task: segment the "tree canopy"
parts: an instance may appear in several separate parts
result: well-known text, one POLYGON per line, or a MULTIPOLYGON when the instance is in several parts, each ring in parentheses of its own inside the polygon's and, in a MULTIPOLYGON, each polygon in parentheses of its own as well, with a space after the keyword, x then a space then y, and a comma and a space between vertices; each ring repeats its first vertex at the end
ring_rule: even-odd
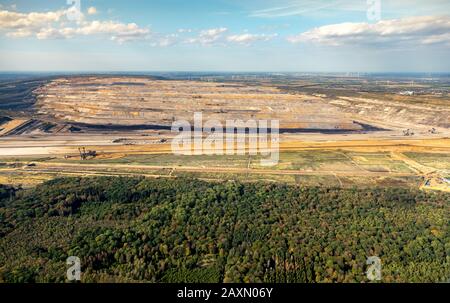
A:
POLYGON ((367 257, 378 256, 382 262, 382 282, 427 282, 448 281, 450 277, 450 240, 449 225, 450 195, 445 193, 428 193, 407 189, 376 188, 372 189, 351 189, 304 187, 280 184, 228 182, 214 183, 190 179, 177 179, 173 180, 111 177, 69 178, 57 179, 27 190, 0 186, 0 282, 65 282, 67 266, 65 262, 68 256, 78 256, 81 260, 83 282, 130 282, 134 281, 157 282, 366 282, 367 257))

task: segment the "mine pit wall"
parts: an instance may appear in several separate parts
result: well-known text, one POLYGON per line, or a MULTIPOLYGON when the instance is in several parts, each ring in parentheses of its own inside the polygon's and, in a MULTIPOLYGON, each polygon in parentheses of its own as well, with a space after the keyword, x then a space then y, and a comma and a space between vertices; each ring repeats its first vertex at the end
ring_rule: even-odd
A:
MULTIPOLYGON (((402 129, 403 125, 450 128, 450 107, 435 105, 426 107, 414 104, 355 97, 337 97, 331 100, 327 97, 322 97, 288 93, 275 87, 254 85, 250 86, 239 83, 214 83, 190 81, 162 81, 147 77, 131 77, 95 76, 83 77, 75 76, 60 78, 31 81, 15 84, 20 91, 19 95, 25 100, 20 106, 31 112, 34 118, 48 121, 55 124, 78 125, 89 130, 96 129, 110 130, 121 129, 133 130, 146 129, 163 129, 172 125, 173 120, 186 120, 192 122, 193 114, 197 111, 203 112, 203 121, 213 119, 221 121, 239 119, 246 121, 250 119, 259 120, 280 120, 280 128, 293 132, 320 132, 329 133, 388 130, 387 125, 375 122, 390 121, 400 124, 396 129, 402 129), (362 119, 369 116, 370 120, 362 119)), ((14 98, 3 104, 4 107, 14 107, 18 101, 14 98)), ((29 127, 24 130, 20 129, 13 133, 28 133, 33 130, 29 127)), ((0 90, 8 91, 12 88, 0 86, 0 90)), ((52 132, 56 129, 49 128, 46 132, 52 132)))
POLYGON ((300 96, 282 92, 278 88, 259 86, 248 86, 237 84, 211 83, 188 81, 160 81, 130 78, 126 81, 114 78, 79 78, 58 79, 38 89, 38 101, 35 106, 41 115, 51 116, 67 123, 77 123, 86 125, 125 126, 144 126, 145 128, 159 126, 171 126, 174 120, 186 120, 192 123, 194 112, 202 112, 204 121, 212 119, 222 121, 224 125, 226 120, 279 120, 281 128, 291 129, 342 130, 356 131, 365 129, 350 118, 342 115, 332 107, 324 104, 320 98, 309 96, 300 96))
POLYGON ((372 119, 382 121, 395 121, 412 125, 421 125, 427 127, 435 127, 450 128, 450 124, 449 120, 450 114, 450 107, 437 105, 431 106, 424 106, 390 101, 386 101, 371 99, 344 97, 339 97, 338 100, 334 100, 330 102, 332 104, 344 113, 370 117, 372 119))
POLYGON ((33 106, 36 101, 36 96, 35 92, 41 87, 46 85, 51 82, 53 78, 45 77, 47 78, 42 78, 27 80, 10 81, 6 82, 0 82, 0 110, 18 111, 17 110, 31 112, 33 111, 33 106))

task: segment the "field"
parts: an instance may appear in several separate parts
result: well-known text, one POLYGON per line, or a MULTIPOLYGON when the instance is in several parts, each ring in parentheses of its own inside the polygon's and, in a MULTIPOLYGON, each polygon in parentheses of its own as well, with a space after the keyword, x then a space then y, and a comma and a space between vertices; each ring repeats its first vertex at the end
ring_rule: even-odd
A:
POLYGON ((382 151, 376 152, 360 152, 342 149, 330 150, 317 149, 310 151, 281 151, 279 162, 275 167, 261 166, 260 162, 261 156, 215 155, 211 156, 205 155, 192 156, 174 155, 166 153, 117 155, 113 153, 111 157, 96 158, 88 161, 84 161, 77 158, 66 159, 45 156, 37 157, 11 157, 2 159, 0 173, 11 175, 18 174, 17 182, 27 187, 27 183, 21 176, 29 172, 32 185, 36 183, 32 177, 40 176, 44 181, 48 176, 77 175, 140 175, 158 177, 171 177, 192 175, 203 179, 220 180, 264 180, 281 181, 292 183, 350 187, 355 185, 364 186, 400 186, 419 187, 425 175, 442 170, 442 163, 447 161, 447 154, 414 153, 414 158, 409 158, 404 154, 397 152, 382 151), (419 164, 414 159, 420 157, 432 157, 432 161, 419 164))

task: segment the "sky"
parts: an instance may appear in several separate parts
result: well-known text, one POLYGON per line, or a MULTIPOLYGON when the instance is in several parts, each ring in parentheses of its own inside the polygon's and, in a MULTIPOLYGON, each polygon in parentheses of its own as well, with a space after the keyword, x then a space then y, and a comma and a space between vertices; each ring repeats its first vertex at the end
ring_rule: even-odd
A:
POLYGON ((0 71, 221 71, 256 72, 450 72, 450 0, 209 0, 34 0, 0 0, 0 71))

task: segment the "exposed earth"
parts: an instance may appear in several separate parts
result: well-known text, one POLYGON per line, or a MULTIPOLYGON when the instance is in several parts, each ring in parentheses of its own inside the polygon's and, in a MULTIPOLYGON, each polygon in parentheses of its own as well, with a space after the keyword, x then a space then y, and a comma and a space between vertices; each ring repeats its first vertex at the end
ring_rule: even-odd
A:
POLYGON ((20 81, 1 84, 3 116, 0 120, 0 175, 7 183, 34 184, 55 176, 67 174, 102 174, 121 175, 136 174, 173 177, 187 173, 198 174, 206 179, 252 178, 301 183, 307 179, 300 176, 317 176, 322 184, 329 177, 334 178, 330 185, 347 186, 363 183, 367 185, 398 185, 398 179, 402 184, 427 189, 427 184, 433 184, 432 189, 449 190, 444 178, 449 175, 450 133, 450 105, 445 83, 437 85, 433 82, 417 83, 414 94, 404 94, 403 90, 412 88, 400 81, 387 87, 375 81, 353 79, 355 83, 361 82, 365 90, 348 85, 349 89, 343 89, 346 79, 335 79, 335 84, 330 89, 330 79, 291 79, 280 85, 278 81, 265 79, 248 81, 224 79, 166 79, 136 76, 91 76, 56 77, 40 81, 20 81), (203 156, 182 161, 172 155, 171 142, 175 135, 170 129, 173 121, 186 120, 192 123, 195 112, 202 112, 203 121, 216 120, 224 124, 228 120, 280 120, 280 163, 275 167, 265 169, 256 166, 258 157, 245 155, 228 159, 224 156, 203 156), (18 106, 14 98, 25 98, 31 103, 29 107, 18 106), (316 165, 309 167, 297 166, 301 162, 315 161, 316 165), (319 156, 313 160, 305 156, 305 151, 319 156), (407 156, 408 153, 417 153, 416 159, 407 156), (80 153, 94 152, 84 158, 80 153), (27 173, 34 177, 22 178, 27 173))

